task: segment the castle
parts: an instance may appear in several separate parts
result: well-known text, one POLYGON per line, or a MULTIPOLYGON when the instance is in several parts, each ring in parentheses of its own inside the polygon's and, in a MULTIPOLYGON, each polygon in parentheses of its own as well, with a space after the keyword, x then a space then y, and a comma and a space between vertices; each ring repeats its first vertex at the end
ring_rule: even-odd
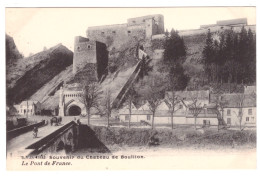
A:
POLYGON ((80 70, 86 63, 97 63, 97 72, 97 76, 100 80, 101 75, 104 74, 102 70, 98 68, 101 63, 105 68, 108 64, 108 51, 119 49, 122 45, 127 44, 128 41, 133 40, 139 41, 143 41, 143 45, 146 50, 151 46, 150 44, 153 36, 155 35, 164 34, 164 19, 163 15, 155 14, 157 15, 151 15, 140 17, 127 19, 127 23, 123 24, 108 25, 102 26, 88 27, 86 34, 88 38, 81 37, 79 36, 75 38, 74 52, 73 63, 73 72, 74 74, 80 70))
MULTIPOLYGON (((129 41, 134 41, 142 46, 143 50, 145 51, 145 55, 148 54, 151 58, 155 60, 164 58, 163 57, 164 50, 161 44, 166 39, 164 28, 164 15, 156 14, 140 17, 127 19, 127 23, 123 24, 108 25, 102 26, 89 27, 86 32, 87 38, 79 36, 75 37, 74 53, 73 60, 73 73, 75 74, 85 67, 87 66, 92 69, 88 69, 87 76, 93 80, 100 81, 102 77, 108 74, 108 69, 107 69, 110 52, 116 50, 120 51, 120 47, 123 45, 127 45, 129 41), (157 42, 161 40, 161 43, 157 42)), ((86 114, 84 106, 80 100, 82 90, 67 89, 60 89, 59 114, 60 116, 69 115, 75 115, 86 114)), ((233 20, 218 21, 215 25, 202 25, 200 29, 179 31, 179 36, 185 36, 201 34, 206 34, 209 29, 213 33, 217 33, 225 29, 233 29, 238 32, 243 25, 246 28, 250 28, 255 32, 255 25, 248 27, 246 19, 237 19, 233 20)))

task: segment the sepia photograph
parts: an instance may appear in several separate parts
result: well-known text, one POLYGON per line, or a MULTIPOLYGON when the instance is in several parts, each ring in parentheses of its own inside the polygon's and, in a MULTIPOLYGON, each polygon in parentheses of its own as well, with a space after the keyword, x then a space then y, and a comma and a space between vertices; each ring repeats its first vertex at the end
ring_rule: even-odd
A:
POLYGON ((209 7, 105 8, 82 8, 5 7, 6 112, 6 170, 112 170, 189 169, 257 169, 257 163, 256 64, 256 7, 209 7))

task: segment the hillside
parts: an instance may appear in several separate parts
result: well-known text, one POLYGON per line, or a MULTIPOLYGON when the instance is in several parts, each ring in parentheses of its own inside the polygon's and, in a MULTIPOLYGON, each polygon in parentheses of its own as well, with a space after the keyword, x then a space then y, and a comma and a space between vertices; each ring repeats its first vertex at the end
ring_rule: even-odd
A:
POLYGON ((72 64, 73 60, 73 53, 64 46, 60 44, 45 51, 40 52, 32 56, 18 60, 14 63, 7 64, 7 72, 6 76, 7 90, 7 96, 8 104, 18 103, 25 99, 27 99, 40 89, 40 88, 67 67, 72 64))
POLYGON ((204 34, 193 35, 185 36, 183 37, 185 45, 187 50, 186 49, 187 54, 186 55, 186 59, 184 63, 183 64, 184 70, 185 68, 185 73, 189 76, 190 80, 188 84, 188 88, 195 89, 196 86, 195 85, 199 84, 204 81, 202 81, 203 75, 202 70, 203 72, 203 65, 201 64, 202 54, 203 49, 205 44, 206 37, 206 33, 204 34))

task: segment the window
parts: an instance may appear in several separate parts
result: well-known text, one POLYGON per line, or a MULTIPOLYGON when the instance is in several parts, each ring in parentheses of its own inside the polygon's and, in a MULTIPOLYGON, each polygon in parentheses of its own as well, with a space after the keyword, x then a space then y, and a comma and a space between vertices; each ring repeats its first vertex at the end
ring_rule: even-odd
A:
POLYGON ((131 22, 136 23, 136 21, 133 21, 131 22))
POLYGON ((222 25, 221 29, 225 28, 223 27, 222 25))
POLYGON ((131 32, 132 31, 128 31, 129 35, 131 32))
POLYGON ((106 32, 101 32, 102 35, 106 34, 104 33, 106 32))
POLYGON ((113 34, 116 34, 116 31, 112 31, 113 34))
POLYGON ((152 118, 151 117, 150 115, 147 115, 147 119, 148 121, 152 118))
POLYGON ((89 49, 92 47, 89 45, 86 47, 89 49))
POLYGON ((249 117, 246 117, 246 121, 248 122, 249 121, 249 117))
POLYGON ((125 121, 129 121, 130 117, 130 115, 125 115, 125 121))
POLYGON ((248 115, 252 115, 252 109, 248 109, 248 115))
POLYGON ((210 125, 210 120, 203 120, 203 125, 210 125))
POLYGON ((142 21, 145 22, 145 19, 142 21))
POLYGON ((227 124, 231 124, 231 118, 227 118, 227 124))
POLYGON ((77 47, 78 52, 80 49, 80 47, 77 47))
POLYGON ((231 114, 231 110, 229 108, 227 111, 227 115, 230 116, 231 114))

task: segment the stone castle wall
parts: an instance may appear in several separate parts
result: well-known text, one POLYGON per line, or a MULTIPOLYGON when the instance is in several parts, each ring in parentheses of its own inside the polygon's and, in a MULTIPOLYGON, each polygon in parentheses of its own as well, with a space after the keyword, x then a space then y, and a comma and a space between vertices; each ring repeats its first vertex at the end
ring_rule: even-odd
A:
POLYGON ((130 40, 136 39, 137 40, 147 39, 151 39, 153 35, 160 34, 164 33, 164 19, 162 15, 150 15, 148 16, 133 18, 128 19, 126 24, 122 24, 110 25, 93 27, 89 27, 87 31, 87 35, 89 39, 99 41, 105 43, 107 46, 109 51, 120 48, 121 45, 125 44, 130 40))
MULTIPOLYGON (((242 27, 243 26, 210 26, 210 27, 202 29, 187 30, 183 30, 179 31, 179 35, 182 36, 197 35, 204 34, 208 33, 209 28, 212 33, 220 32, 224 30, 231 29, 233 29, 234 32, 240 32, 242 27)), ((256 26, 254 25, 247 25, 243 27, 248 31, 249 29, 250 28, 254 34, 256 31, 256 26)))
POLYGON ((106 68, 108 64, 108 53, 106 49, 106 45, 103 43, 91 40, 87 38, 82 37, 78 36, 79 37, 75 37, 74 51, 73 62, 73 73, 75 74, 80 70, 84 68, 86 64, 96 64, 96 72, 91 74, 98 76, 96 78, 100 79, 104 73, 105 74, 107 72, 106 68))
POLYGON ((73 63, 73 72, 74 74, 79 70, 83 68, 85 63, 96 63, 97 59, 96 58, 96 42, 94 41, 90 41, 89 39, 78 36, 76 37, 75 38, 74 50, 73 63))

